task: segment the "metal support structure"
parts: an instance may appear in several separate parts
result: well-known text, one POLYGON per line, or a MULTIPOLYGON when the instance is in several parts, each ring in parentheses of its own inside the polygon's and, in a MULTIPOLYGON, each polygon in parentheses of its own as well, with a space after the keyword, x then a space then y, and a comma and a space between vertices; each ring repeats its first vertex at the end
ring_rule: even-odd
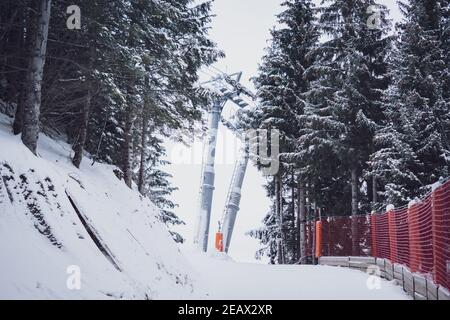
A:
POLYGON ((214 188, 215 174, 215 157, 217 141, 217 136, 219 123, 224 102, 220 100, 216 100, 210 113, 208 139, 204 156, 201 191, 200 197, 201 197, 197 223, 197 230, 194 242, 199 248, 205 252, 207 251, 209 235, 210 221, 214 188))
POLYGON ((224 250, 227 254, 229 249, 236 219, 237 214, 238 214, 241 197, 241 191, 246 171, 249 158, 246 146, 241 151, 241 157, 236 164, 235 171, 234 171, 224 211, 225 211, 223 223, 224 250))
POLYGON ((217 97, 214 103, 209 116, 209 123, 208 138, 205 147, 205 152, 203 156, 202 176, 201 181, 200 200, 195 233, 194 244, 199 247, 202 251, 206 252, 208 248, 209 234, 214 187, 215 177, 215 168, 214 170, 218 129, 222 111, 227 101, 231 101, 241 108, 248 106, 239 96, 242 93, 246 94, 245 88, 238 84, 243 73, 237 73, 232 75, 223 75, 207 83, 214 85, 216 89, 220 92, 220 97, 217 97))

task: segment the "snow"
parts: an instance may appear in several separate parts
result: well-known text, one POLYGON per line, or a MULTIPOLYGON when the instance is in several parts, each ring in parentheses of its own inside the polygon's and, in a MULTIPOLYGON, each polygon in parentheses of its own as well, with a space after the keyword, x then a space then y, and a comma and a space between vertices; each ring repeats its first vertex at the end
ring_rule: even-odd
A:
POLYGON ((134 190, 129 189, 113 174, 114 166, 97 163, 93 166, 85 158, 79 171, 70 162, 71 147, 65 143, 53 140, 44 135, 40 136, 38 148, 39 157, 35 157, 20 141, 20 137, 11 135, 11 120, 0 114, 0 299, 224 299, 228 300, 265 299, 407 299, 401 288, 383 280, 380 290, 368 290, 367 283, 368 275, 358 271, 338 268, 311 266, 280 266, 236 263, 225 254, 217 253, 203 254, 184 246, 180 249, 172 239, 165 225, 157 219, 158 212, 154 205, 134 190), (74 287, 74 270, 80 270, 80 288, 74 287), (68 196, 72 199, 76 209, 72 205, 68 196))
POLYGON ((410 299, 394 281, 388 281, 378 278, 376 280, 370 279, 368 274, 360 271, 346 268, 323 266, 301 265, 272 265, 236 263, 226 256, 219 254, 213 254, 205 255, 190 249, 186 249, 186 255, 190 260, 196 271, 203 276, 204 286, 208 288, 210 292, 207 299, 218 300, 342 300, 406 300, 410 299), (378 280, 380 285, 376 285, 378 280))
POLYGON ((439 179, 441 180, 436 182, 431 185, 431 189, 433 192, 439 188, 442 184, 442 182, 440 182, 444 179, 442 177, 439 179))
POLYGON ((417 198, 416 199, 409 201, 408 205, 408 209, 412 208, 413 206, 420 202, 417 198))
POLYGON ((40 136, 38 148, 39 157, 35 157, 20 142, 20 137, 12 136, 8 117, 0 116, 0 177, 0 231, 0 299, 62 299, 66 298, 75 299, 192 299, 205 297, 205 291, 196 286, 196 280, 191 277, 192 271, 168 232, 167 228, 156 218, 157 210, 149 200, 141 198, 138 193, 128 188, 113 175, 113 166, 98 164, 93 165, 85 158, 79 171, 70 162, 70 146, 60 141, 56 142, 45 135, 40 136), (81 222, 66 195, 66 191, 70 195, 122 272, 118 270, 98 248, 81 222), (65 283, 71 279, 67 272, 70 265, 79 267, 81 274, 81 290, 71 290, 65 283))

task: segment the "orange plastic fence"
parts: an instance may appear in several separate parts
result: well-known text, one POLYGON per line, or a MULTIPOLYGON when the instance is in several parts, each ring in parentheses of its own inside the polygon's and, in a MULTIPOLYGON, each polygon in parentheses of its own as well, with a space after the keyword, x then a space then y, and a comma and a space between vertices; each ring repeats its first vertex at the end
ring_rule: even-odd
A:
POLYGON ((420 241, 420 232, 419 225, 420 227, 419 212, 419 207, 416 203, 409 208, 408 216, 409 214, 409 225, 408 223, 409 231, 409 238, 410 250, 409 265, 412 272, 416 272, 419 271, 422 264, 421 260, 422 254, 421 246, 420 241))
POLYGON ((432 223, 433 245, 433 274, 434 278, 437 283, 450 288, 450 204, 450 183, 448 183, 436 190, 432 196, 432 223))
POLYGON ((408 207, 395 209, 385 213, 359 216, 329 217, 322 219, 315 224, 307 224, 306 241, 307 248, 313 248, 311 241, 316 240, 315 257, 326 256, 371 256, 389 259, 393 262, 405 265, 413 271, 432 276, 437 284, 450 289, 450 181, 438 188, 430 195, 408 207), (352 225, 358 231, 352 240, 352 225))

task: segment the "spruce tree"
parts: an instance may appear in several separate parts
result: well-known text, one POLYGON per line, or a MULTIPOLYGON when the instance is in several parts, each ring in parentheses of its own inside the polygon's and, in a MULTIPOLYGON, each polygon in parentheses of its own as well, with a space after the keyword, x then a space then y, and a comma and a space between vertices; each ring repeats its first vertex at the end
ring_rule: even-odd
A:
MULTIPOLYGON (((383 120, 381 97, 389 82, 386 72, 386 56, 389 45, 387 34, 389 30, 389 22, 386 18, 386 8, 373 1, 355 1, 325 0, 320 10, 319 25, 325 39, 315 50, 315 63, 306 73, 311 76, 311 88, 306 94, 308 104, 305 114, 302 118, 304 124, 303 135, 300 140, 300 154, 307 165, 306 169, 318 194, 319 205, 325 207, 325 211, 358 214, 363 201, 357 196, 362 183, 361 175, 367 168, 367 163, 374 148, 373 141, 376 128, 383 120), (371 5, 380 9, 380 18, 376 30, 369 24, 367 10, 371 5), (344 197, 351 200, 351 206, 342 206, 342 199, 332 199, 333 195, 340 194, 344 189, 344 197)), ((343 203, 349 204, 350 200, 343 203)))
POLYGON ((255 129, 278 129, 281 135, 280 156, 281 163, 280 171, 273 181, 268 182, 268 189, 273 190, 270 195, 274 201, 273 209, 265 219, 266 231, 262 230, 251 234, 259 237, 267 246, 268 254, 279 263, 294 263, 299 259, 297 251, 299 238, 296 214, 296 193, 293 189, 296 184, 300 166, 298 160, 294 155, 301 128, 299 118, 304 112, 305 104, 303 95, 309 88, 309 84, 305 76, 305 72, 313 63, 313 57, 309 54, 316 44, 319 36, 315 23, 314 6, 311 0, 293 0, 282 3, 285 9, 278 17, 281 28, 272 30, 272 40, 260 67, 258 76, 254 79, 258 92, 260 106, 252 112, 250 126, 255 129))
POLYGON ((376 134, 380 149, 372 156, 374 169, 378 171, 386 187, 384 191, 385 201, 396 205, 403 204, 417 196, 421 196, 430 190, 429 186, 441 177, 449 176, 449 146, 448 135, 450 126, 448 96, 448 63, 449 49, 446 43, 446 20, 445 16, 448 12, 448 4, 444 1, 411 0, 399 3, 405 18, 398 26, 398 39, 390 62, 393 84, 386 96, 386 107, 384 111, 388 123, 376 134))

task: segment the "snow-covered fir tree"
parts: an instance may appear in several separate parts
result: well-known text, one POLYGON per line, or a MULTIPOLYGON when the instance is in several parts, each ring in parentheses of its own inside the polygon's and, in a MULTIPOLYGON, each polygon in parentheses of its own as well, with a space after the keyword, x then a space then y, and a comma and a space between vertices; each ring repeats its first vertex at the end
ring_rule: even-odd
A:
POLYGON ((278 263, 295 263, 299 258, 299 220, 295 205, 297 197, 294 190, 299 177, 299 162, 293 155, 296 150, 296 144, 301 131, 299 116, 303 114, 305 106, 304 93, 310 88, 304 72, 313 64, 313 57, 310 53, 318 41, 319 35, 315 22, 315 7, 312 1, 306 0, 294 0, 283 2, 285 10, 278 16, 278 20, 282 27, 273 30, 271 44, 268 48, 259 70, 259 75, 254 79, 260 102, 260 107, 253 111, 251 127, 256 129, 261 128, 279 130, 282 137, 280 146, 282 165, 279 173, 273 180, 269 181, 267 186, 269 195, 274 201, 273 207, 264 221, 267 229, 252 233, 253 236, 259 237, 267 247, 267 251, 273 260, 276 254, 278 263))
MULTIPOLYGON (((302 258, 301 232, 305 232, 305 219, 314 219, 319 209, 325 215, 357 213, 369 206, 373 183, 362 195, 358 195, 363 186, 369 184, 363 180, 363 174, 368 168, 369 157, 374 150, 374 135, 383 118, 381 97, 389 82, 386 72, 386 58, 390 41, 386 8, 373 1, 324 1, 322 7, 316 9, 309 1, 293 1, 288 4, 289 9, 281 15, 285 28, 273 34, 274 40, 265 57, 256 82, 262 105, 256 114, 262 127, 272 127, 279 128, 283 136, 281 148, 282 170, 270 184, 274 185, 274 209, 268 215, 275 215, 273 219, 265 218, 266 223, 272 223, 282 216, 283 225, 277 236, 282 242, 284 262, 296 262, 302 258), (370 23, 367 9, 372 6, 380 12, 374 29, 370 23)), ((269 249, 273 249, 273 243, 266 239, 269 249)), ((260 232, 256 234, 276 236, 272 233, 260 232)))
POLYGON ((373 144, 374 132, 383 119, 381 97, 389 82, 386 72, 386 57, 389 46, 389 22, 386 18, 386 8, 373 1, 336 1, 323 1, 324 6, 320 8, 319 26, 323 37, 322 42, 315 51, 315 63, 308 71, 312 77, 311 88, 307 94, 307 110, 302 118, 304 134, 300 140, 299 151, 307 165, 306 169, 318 203, 326 212, 359 213, 370 200, 367 194, 358 194, 363 181, 362 176, 370 156, 374 149, 373 144), (375 29, 369 24, 367 10, 371 6, 378 9, 380 15, 375 29), (351 200, 342 205, 341 197, 351 200))
POLYGON ((185 224, 173 211, 177 206, 171 199, 171 194, 178 189, 171 184, 172 176, 164 170, 171 163, 166 159, 166 151, 163 145, 163 141, 160 136, 148 133, 145 138, 144 149, 140 144, 135 151, 141 155, 135 162, 133 167, 135 174, 134 180, 137 181, 139 192, 150 199, 160 210, 159 219, 167 225, 174 240, 179 243, 183 243, 185 239, 178 233, 171 229, 174 226, 185 224))
POLYGON ((372 166, 376 174, 380 176, 385 187, 383 193, 385 201, 396 205, 404 204, 415 197, 427 193, 430 189, 430 185, 443 177, 447 177, 449 173, 449 138, 450 123, 449 118, 450 112, 448 95, 449 71, 448 57, 450 53, 448 45, 448 1, 411 0, 400 4, 405 19, 398 26, 398 39, 392 52, 390 67, 393 83, 385 98, 385 110, 386 124, 378 132, 376 138, 378 151, 372 155, 372 166))

